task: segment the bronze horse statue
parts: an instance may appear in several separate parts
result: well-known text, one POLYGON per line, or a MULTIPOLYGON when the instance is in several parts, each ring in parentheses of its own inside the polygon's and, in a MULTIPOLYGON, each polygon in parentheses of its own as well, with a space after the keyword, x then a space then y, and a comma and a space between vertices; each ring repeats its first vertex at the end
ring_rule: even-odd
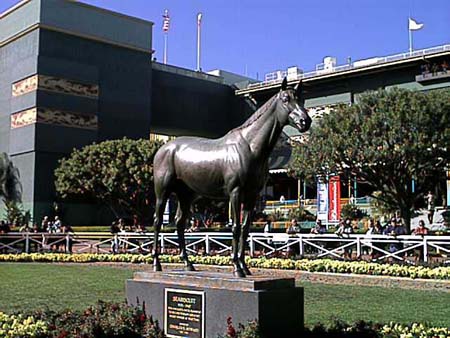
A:
POLYGON ((22 186, 20 182, 20 177, 18 169, 12 163, 6 153, 0 153, 0 198, 2 198, 7 202, 11 202, 20 203, 22 196, 22 186))
POLYGON ((175 193, 179 202, 175 219, 181 256, 185 265, 185 269, 191 271, 195 270, 187 255, 184 232, 186 224, 190 217, 191 205, 196 198, 203 197, 214 199, 230 199, 233 219, 232 258, 235 276, 244 277, 251 274, 245 262, 245 246, 249 232, 252 214, 259 193, 267 181, 269 174, 268 159, 284 127, 288 124, 305 133, 311 125, 311 119, 301 103, 301 82, 294 88, 288 87, 286 77, 282 83, 281 90, 270 99, 240 126, 232 130, 219 139, 210 139, 195 137, 180 137, 163 145, 155 155, 153 171, 156 199, 154 226, 154 259, 153 263, 154 271, 162 271, 159 259, 159 237, 165 204, 170 194, 175 193), (241 204, 243 213, 241 230, 241 204))

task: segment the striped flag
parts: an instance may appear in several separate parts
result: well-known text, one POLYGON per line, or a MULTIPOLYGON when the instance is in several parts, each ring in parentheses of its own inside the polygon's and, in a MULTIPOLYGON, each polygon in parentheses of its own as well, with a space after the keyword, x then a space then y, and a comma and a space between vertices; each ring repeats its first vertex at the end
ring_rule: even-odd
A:
POLYGON ((165 33, 167 33, 169 31, 170 25, 170 19, 168 10, 166 9, 163 16, 163 24, 162 28, 165 33))

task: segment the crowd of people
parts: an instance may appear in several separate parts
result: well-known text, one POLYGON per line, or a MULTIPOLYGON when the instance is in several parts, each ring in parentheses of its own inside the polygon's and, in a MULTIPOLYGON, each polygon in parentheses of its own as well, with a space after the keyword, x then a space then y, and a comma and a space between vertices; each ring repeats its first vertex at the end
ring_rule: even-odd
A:
POLYGON ((436 63, 424 63, 421 67, 422 76, 426 77, 427 75, 431 74, 435 76, 440 72, 447 72, 448 69, 449 71, 449 64, 447 60, 443 60, 440 64, 436 63))
MULTIPOLYGON (((408 234, 405 227, 400 218, 393 217, 384 226, 379 220, 369 219, 364 234, 369 237, 372 235, 385 235, 394 237, 408 234)), ((334 234, 340 237, 345 237, 359 231, 358 224, 349 218, 347 218, 340 221, 338 225, 329 230, 326 226, 319 218, 309 232, 311 234, 319 235, 324 234, 334 234)), ((391 243, 386 246, 384 245, 368 243, 371 245, 366 246, 365 253, 369 255, 371 259, 375 259, 380 255, 380 251, 374 250, 373 247, 385 249, 392 253, 402 250, 405 246, 401 243, 391 243)), ((309 229, 302 229, 295 217, 290 222, 285 232, 290 235, 307 232, 309 229)), ((418 226, 410 233, 414 235, 424 236, 429 234, 429 230, 426 226, 424 220, 419 220, 418 226)), ((343 259, 352 259, 353 249, 351 245, 344 247, 343 259)), ((272 221, 269 219, 264 228, 264 232, 268 233, 272 231, 272 221)), ((419 258, 423 257, 423 249, 419 249, 419 258)), ((322 246, 325 244, 319 244, 322 246)))

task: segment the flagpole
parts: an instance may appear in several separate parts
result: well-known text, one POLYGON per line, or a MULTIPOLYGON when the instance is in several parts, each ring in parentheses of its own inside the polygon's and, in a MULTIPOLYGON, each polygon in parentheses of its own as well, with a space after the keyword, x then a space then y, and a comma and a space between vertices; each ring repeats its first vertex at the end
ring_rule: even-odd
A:
POLYGON ((197 66, 196 70, 199 71, 201 71, 201 65, 200 67, 201 57, 201 22, 202 14, 200 13, 198 13, 197 20, 197 66))
POLYGON ((167 60, 168 54, 167 56, 168 50, 168 34, 166 31, 164 34, 164 50, 163 63, 166 64, 167 64, 167 60))
POLYGON ((164 34, 164 42, 163 59, 163 63, 166 64, 167 64, 168 60, 168 35, 170 27, 170 22, 169 11, 166 9, 165 9, 163 17, 163 25, 162 29, 164 34))
POLYGON ((408 24, 409 38, 409 51, 411 57, 413 49, 412 31, 410 27, 410 22, 411 18, 409 16, 408 20, 408 24))

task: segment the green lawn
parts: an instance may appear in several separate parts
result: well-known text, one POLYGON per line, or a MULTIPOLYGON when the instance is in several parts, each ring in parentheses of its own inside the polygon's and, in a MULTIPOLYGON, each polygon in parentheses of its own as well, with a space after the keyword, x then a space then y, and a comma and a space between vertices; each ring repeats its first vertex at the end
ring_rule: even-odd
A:
MULTIPOLYGON (((127 268, 99 266, 19 263, 1 263, 0 268, 0 282, 1 286, 0 301, 0 311, 9 312, 38 309, 46 306, 52 309, 60 309, 64 308, 81 309, 93 303, 98 299, 109 301, 121 301, 125 299, 124 287, 126 279, 132 277, 133 271, 127 268)), ((305 320, 308 325, 318 322, 328 323, 331 318, 337 318, 349 321, 355 321, 361 319, 383 322, 393 321, 398 322, 425 321, 437 326, 450 326, 450 293, 433 291, 390 289, 379 287, 367 287, 301 283, 305 288, 305 320)))

